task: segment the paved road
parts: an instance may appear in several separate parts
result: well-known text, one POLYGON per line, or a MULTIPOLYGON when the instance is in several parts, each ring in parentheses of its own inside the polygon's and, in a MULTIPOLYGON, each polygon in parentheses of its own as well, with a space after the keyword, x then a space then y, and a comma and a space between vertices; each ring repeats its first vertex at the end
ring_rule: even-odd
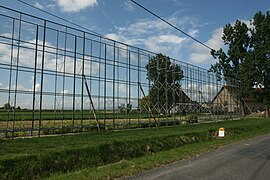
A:
POLYGON ((154 179, 167 180, 174 179, 188 180, 207 179, 213 179, 218 180, 222 179, 251 180, 270 180, 270 134, 262 136, 246 141, 237 144, 233 144, 211 152, 207 153, 195 158, 188 160, 181 161, 159 168, 151 170, 133 177, 127 178, 128 179, 145 179, 149 180, 154 179))

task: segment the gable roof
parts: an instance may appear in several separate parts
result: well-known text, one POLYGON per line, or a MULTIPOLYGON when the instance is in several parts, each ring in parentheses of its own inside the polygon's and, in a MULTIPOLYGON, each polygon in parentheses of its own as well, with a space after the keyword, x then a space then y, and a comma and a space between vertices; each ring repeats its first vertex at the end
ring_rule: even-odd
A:
POLYGON ((182 90, 180 90, 181 95, 180 93, 179 95, 177 91, 177 96, 180 96, 181 98, 181 102, 184 103, 188 103, 192 102, 192 101, 188 95, 182 90))
POLYGON ((225 90, 227 90, 229 94, 236 103, 238 98, 236 94, 234 94, 232 89, 233 87, 225 85, 224 85, 214 97, 211 102, 212 104, 215 100, 216 99, 217 99, 221 93, 225 90))

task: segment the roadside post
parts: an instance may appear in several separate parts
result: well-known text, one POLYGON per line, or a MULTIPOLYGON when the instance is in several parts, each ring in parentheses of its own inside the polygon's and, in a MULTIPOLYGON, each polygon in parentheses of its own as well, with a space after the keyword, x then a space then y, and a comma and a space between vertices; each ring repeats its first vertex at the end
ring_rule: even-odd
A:
POLYGON ((221 127, 220 129, 219 127, 218 136, 219 137, 224 137, 225 135, 225 128, 221 127))

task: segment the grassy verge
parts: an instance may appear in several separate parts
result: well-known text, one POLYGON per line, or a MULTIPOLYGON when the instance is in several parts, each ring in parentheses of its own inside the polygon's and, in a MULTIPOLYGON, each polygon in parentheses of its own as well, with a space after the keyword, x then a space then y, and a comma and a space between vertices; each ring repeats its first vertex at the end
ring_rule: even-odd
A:
POLYGON ((190 144, 184 145, 184 146, 165 151, 161 151, 156 153, 147 155, 142 157, 136 158, 129 160, 124 159, 116 163, 111 164, 99 167, 88 168, 78 171, 70 173, 55 175, 49 178, 55 180, 68 179, 111 179, 120 178, 133 175, 140 172, 162 166, 179 160, 188 159, 221 147, 226 145, 244 140, 265 134, 270 133, 269 126, 267 127, 258 127, 250 131, 239 132, 233 136, 206 142, 201 142, 190 144))
POLYGON ((90 177, 103 179, 107 177, 119 177, 131 174, 170 162, 211 149, 240 139, 250 137, 256 135, 270 132, 270 123, 269 119, 250 119, 248 120, 232 121, 207 124, 170 127, 112 132, 108 132, 99 134, 86 134, 70 136, 51 137, 28 139, 23 139, 9 140, 0 142, 1 146, 0 153, 0 170, 1 178, 38 178, 75 171, 66 175, 60 175, 54 178, 60 178, 75 177, 89 179, 90 177), (213 138, 215 131, 222 126, 226 128, 227 136, 222 140, 213 138))

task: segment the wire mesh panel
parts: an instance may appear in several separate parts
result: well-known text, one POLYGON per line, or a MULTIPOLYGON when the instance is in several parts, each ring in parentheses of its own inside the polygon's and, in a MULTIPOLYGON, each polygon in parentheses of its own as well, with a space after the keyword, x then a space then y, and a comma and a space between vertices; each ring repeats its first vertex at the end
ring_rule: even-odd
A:
POLYGON ((165 56, 108 39, 98 35, 56 23, 7 8, 1 7, 0 20, 2 24, 0 31, 0 136, 10 137, 23 136, 37 136, 49 134, 129 128, 150 127, 165 125, 174 125, 189 122, 203 122, 212 120, 237 117, 241 114, 240 91, 240 82, 217 75, 206 70, 165 56))

